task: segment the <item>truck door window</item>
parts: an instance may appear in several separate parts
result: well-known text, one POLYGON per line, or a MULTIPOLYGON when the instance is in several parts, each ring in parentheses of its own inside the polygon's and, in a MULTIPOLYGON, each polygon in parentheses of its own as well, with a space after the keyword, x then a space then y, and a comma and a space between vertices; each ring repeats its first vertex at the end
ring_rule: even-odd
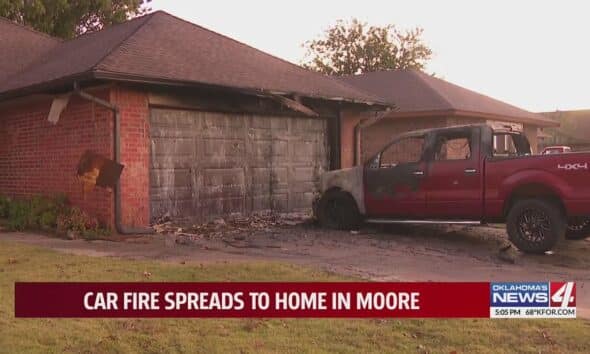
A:
POLYGON ((470 159, 472 155, 471 148, 471 139, 470 134, 456 134, 449 136, 441 135, 437 137, 437 143, 435 149, 435 161, 456 160, 466 160, 470 159))
POLYGON ((531 153, 530 146, 527 140, 524 136, 520 134, 508 133, 494 133, 493 138, 493 145, 494 157, 505 157, 520 156, 527 155, 531 153))
POLYGON ((388 168, 396 166, 399 164, 406 163, 418 162, 421 160, 424 144, 424 137, 411 137, 409 138, 405 138, 394 143, 389 146, 382 151, 379 157, 379 168, 388 168))

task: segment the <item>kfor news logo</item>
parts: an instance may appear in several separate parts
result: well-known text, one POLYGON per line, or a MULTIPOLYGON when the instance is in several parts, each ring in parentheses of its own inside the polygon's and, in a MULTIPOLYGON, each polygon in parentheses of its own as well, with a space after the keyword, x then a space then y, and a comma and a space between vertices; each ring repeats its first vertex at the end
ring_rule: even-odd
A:
POLYGON ((574 282, 498 282, 490 284, 490 318, 576 318, 576 287, 574 282))

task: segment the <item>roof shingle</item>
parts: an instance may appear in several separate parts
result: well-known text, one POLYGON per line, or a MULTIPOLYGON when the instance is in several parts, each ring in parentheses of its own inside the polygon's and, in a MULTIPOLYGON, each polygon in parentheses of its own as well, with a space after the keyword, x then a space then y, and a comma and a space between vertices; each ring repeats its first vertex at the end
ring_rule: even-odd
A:
POLYGON ((479 93, 467 89, 416 70, 396 70, 369 73, 358 75, 343 77, 342 80, 358 88, 369 92, 382 98, 385 102, 394 103, 397 109, 391 113, 392 117, 424 113, 459 114, 465 116, 481 117, 486 119, 509 120, 521 123, 529 123, 544 126, 556 126, 555 121, 548 119, 540 114, 527 111, 479 93))
POLYGON ((60 40, 33 30, 25 26, 19 25, 0 17, 0 46, 1 50, 0 59, 0 82, 12 76, 21 72, 33 62, 52 49, 60 44, 60 40))
POLYGON ((40 58, 29 64, 26 70, 0 83, 0 95, 70 77, 75 77, 83 74, 96 76, 107 75, 112 79, 131 77, 176 82, 201 84, 277 93, 291 94, 328 99, 338 99, 368 103, 379 103, 379 98, 333 78, 307 70, 227 37, 175 17, 164 12, 159 11, 139 18, 61 43, 40 58))

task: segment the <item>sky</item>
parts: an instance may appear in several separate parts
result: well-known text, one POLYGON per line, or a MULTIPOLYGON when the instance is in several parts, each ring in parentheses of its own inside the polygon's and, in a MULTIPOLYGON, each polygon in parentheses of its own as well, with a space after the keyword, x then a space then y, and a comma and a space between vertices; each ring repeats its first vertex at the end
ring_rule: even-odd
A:
POLYGON ((531 111, 590 109, 590 1, 580 0, 544 1, 514 0, 510 1, 500 0, 489 1, 477 0, 359 0, 355 1, 321 0, 274 1, 260 0, 209 1, 151 0, 152 10, 163 10, 182 18, 233 38, 298 65, 305 56, 304 42, 320 37, 325 30, 339 19, 357 18, 372 25, 394 24, 401 29, 419 27, 424 29, 423 40, 435 52, 425 70, 453 83, 531 111))

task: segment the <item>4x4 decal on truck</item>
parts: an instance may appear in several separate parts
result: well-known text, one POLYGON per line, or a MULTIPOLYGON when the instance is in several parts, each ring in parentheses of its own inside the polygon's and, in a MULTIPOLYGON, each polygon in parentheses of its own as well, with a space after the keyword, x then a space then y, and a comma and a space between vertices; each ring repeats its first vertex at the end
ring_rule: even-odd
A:
POLYGON ((558 164, 557 168, 559 169, 570 170, 579 170, 581 169, 588 170, 588 163, 568 163, 566 164, 558 164))

